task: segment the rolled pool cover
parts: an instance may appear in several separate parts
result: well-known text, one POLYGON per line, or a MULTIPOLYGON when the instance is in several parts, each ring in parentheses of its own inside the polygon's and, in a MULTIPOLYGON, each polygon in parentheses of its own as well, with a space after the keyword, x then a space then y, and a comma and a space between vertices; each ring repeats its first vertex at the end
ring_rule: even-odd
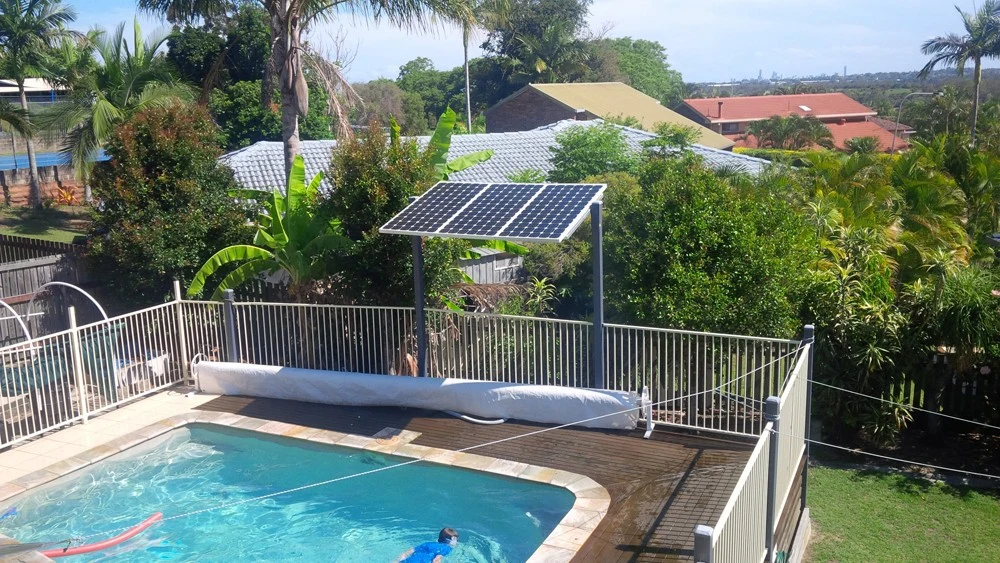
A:
POLYGON ((195 365, 195 374, 201 391, 212 394, 260 397, 349 406, 397 406, 456 412, 482 418, 501 418, 559 425, 580 422, 579 427, 628 430, 635 429, 639 418, 638 398, 634 393, 544 385, 486 382, 447 378, 397 376, 314 370, 249 364, 203 361, 195 365))

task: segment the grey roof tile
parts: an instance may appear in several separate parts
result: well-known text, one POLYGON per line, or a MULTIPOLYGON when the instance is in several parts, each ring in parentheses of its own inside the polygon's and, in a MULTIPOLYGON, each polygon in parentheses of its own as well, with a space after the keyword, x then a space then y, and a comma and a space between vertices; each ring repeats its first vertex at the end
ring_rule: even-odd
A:
MULTIPOLYGON (((578 121, 566 120, 528 131, 501 133, 485 133, 453 136, 449 159, 488 149, 495 150, 491 159, 451 176, 451 180, 477 182, 506 182, 510 175, 529 169, 535 169, 547 173, 552 169, 550 148, 556 146, 556 135, 573 126, 593 126, 601 121, 578 121)), ((284 186, 283 146, 280 142, 263 142, 223 155, 219 161, 232 168, 238 181, 247 188, 267 190, 284 186)), ((756 174, 768 165, 769 161, 694 144, 690 150, 703 157, 708 167, 734 169, 756 174)), ((328 171, 336 140, 301 141, 301 153, 305 161, 307 179, 321 171, 328 171)), ((652 133, 621 126, 626 141, 635 151, 642 150, 641 142, 655 137, 652 133)), ((416 137, 420 145, 425 145, 430 137, 416 137)), ((323 190, 330 190, 329 180, 323 180, 323 190)))

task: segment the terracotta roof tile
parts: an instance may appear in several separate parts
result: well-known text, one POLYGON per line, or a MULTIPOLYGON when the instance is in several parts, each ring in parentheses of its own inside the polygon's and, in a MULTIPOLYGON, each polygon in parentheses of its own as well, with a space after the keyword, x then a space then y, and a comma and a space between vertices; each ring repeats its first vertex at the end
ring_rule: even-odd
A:
POLYGON ((852 115, 870 115, 875 116, 876 112, 842 93, 825 93, 823 94, 810 94, 763 96, 751 96, 720 98, 699 98, 683 100, 687 105, 708 118, 713 122, 728 121, 749 121, 768 118, 775 115, 786 116, 793 114, 823 118, 833 118, 852 115), (719 115, 719 101, 723 103, 721 119, 719 115))

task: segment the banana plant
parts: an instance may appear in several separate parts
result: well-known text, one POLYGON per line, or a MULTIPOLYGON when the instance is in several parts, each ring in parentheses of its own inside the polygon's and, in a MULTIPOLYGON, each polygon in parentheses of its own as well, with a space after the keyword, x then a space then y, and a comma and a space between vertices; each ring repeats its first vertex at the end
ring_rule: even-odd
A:
POLYGON ((324 277, 328 271, 325 252, 348 247, 352 242, 342 233, 339 220, 316 212, 312 204, 317 195, 319 186, 324 177, 321 171, 306 184, 304 160, 298 154, 294 160, 285 196, 277 188, 271 192, 255 190, 236 190, 230 193, 232 197, 258 201, 266 211, 258 216, 258 228, 252 244, 235 245, 224 248, 211 257, 196 274, 188 290, 188 296, 194 296, 201 293, 208 278, 217 271, 229 265, 238 264, 220 283, 211 298, 219 300, 225 290, 235 288, 263 273, 273 273, 283 269, 289 275, 291 295, 300 295, 299 288, 304 284, 324 277))
POLYGON ((438 181, 445 181, 449 179, 450 175, 464 170, 492 158, 494 150, 484 150, 471 153, 449 161, 447 159, 452 137, 457 120, 457 114, 449 107, 440 117, 434 132, 428 144, 427 150, 430 160, 435 172, 433 180, 438 181))

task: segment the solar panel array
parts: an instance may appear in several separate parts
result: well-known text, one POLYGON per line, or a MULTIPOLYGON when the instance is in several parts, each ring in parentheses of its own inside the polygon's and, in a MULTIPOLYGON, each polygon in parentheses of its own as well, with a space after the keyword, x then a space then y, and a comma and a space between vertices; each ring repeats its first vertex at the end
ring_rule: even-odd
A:
POLYGON ((429 189, 419 198, 381 227, 380 232, 390 234, 541 242, 562 241, 569 237, 586 217, 592 202, 600 200, 606 186, 601 184, 488 184, 441 182, 429 189))

